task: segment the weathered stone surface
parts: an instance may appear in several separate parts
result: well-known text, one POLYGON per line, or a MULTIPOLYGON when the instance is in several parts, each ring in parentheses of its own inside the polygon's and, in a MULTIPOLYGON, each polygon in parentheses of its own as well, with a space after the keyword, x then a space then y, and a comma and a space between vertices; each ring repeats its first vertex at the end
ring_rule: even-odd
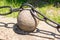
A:
MULTIPOLYGON (((35 30, 37 26, 37 22, 38 20, 34 17, 32 15, 30 11, 31 10, 24 10, 20 12, 17 18, 17 24, 20 26, 18 27, 25 31, 31 31, 35 30)), ((33 13, 36 15, 37 17, 37 13, 33 13)))

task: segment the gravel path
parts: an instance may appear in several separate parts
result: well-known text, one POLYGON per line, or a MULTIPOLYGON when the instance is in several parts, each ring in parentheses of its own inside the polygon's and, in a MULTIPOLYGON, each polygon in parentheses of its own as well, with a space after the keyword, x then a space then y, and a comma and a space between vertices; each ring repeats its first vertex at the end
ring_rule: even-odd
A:
POLYGON ((57 30, 54 28, 46 24, 46 23, 41 21, 39 23, 36 30, 34 32, 31 33, 25 32, 19 29, 19 28, 17 28, 16 23, 17 23, 17 19, 16 18, 7 18, 7 17, 2 17, 2 16, 0 16, 0 40, 60 40, 60 35, 59 34, 60 34, 60 33, 57 32, 57 30), (2 23, 8 24, 8 26, 5 27, 5 25, 4 24, 1 24, 2 23), (59 36, 58 35, 59 35, 59 36))

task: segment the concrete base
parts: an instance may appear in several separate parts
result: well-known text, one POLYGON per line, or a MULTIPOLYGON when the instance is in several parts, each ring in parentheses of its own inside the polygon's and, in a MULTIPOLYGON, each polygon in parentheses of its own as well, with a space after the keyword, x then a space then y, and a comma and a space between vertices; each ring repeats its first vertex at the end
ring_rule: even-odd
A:
POLYGON ((30 33, 26 32, 23 31, 18 28, 15 24, 17 23, 17 19, 16 18, 12 18, 0 17, 0 40, 60 40, 60 33, 54 28, 48 25, 44 22, 40 21, 35 31, 30 33), (8 24, 8 27, 6 24, 6 26, 3 24, 2 23, 8 24))

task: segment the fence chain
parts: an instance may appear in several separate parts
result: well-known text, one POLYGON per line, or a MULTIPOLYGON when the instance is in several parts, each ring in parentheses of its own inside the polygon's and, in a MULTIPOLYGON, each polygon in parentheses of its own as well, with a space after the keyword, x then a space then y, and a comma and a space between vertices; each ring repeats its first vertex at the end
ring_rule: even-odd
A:
POLYGON ((10 14, 14 12, 25 10, 23 7, 24 6, 28 6, 32 8, 27 10, 31 10, 30 11, 32 14, 34 16, 38 19, 45 22, 46 23, 51 26, 57 29, 58 32, 60 32, 60 24, 59 24, 54 21, 53 21, 47 17, 43 14, 39 12, 36 10, 35 9, 31 4, 25 3, 26 4, 22 4, 20 8, 13 8, 10 6, 0 6, 0 9, 5 8, 10 8, 10 11, 7 13, 1 14, 0 12, 0 15, 6 15, 10 14), (35 12, 40 15, 43 16, 43 19, 40 18, 33 14, 35 12), (54 24, 58 26, 55 26, 49 23, 50 22, 54 24), (49 21, 49 22, 48 23, 48 21, 49 21))

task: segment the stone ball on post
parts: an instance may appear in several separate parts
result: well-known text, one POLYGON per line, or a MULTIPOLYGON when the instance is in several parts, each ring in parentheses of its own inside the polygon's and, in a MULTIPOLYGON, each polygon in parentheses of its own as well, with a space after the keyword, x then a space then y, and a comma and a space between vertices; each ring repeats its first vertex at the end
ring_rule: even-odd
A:
MULTIPOLYGON (((37 26, 38 22, 38 19, 37 18, 32 16, 30 11, 28 10, 21 10, 23 11, 19 12, 17 19, 17 23, 18 27, 24 31, 30 32, 35 30, 37 26)), ((36 15, 37 17, 37 13, 33 13, 36 15)))

